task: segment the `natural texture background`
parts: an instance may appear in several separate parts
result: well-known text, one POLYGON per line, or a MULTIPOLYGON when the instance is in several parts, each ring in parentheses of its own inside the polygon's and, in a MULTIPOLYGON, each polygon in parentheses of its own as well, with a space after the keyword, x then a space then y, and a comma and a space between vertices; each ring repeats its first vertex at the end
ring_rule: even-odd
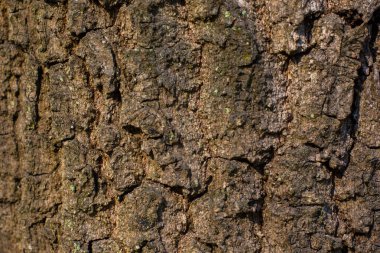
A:
POLYGON ((380 0, 72 0, 0 0, 0 252, 190 252, 380 252, 380 81, 377 56, 380 44, 379 26, 380 22, 380 0))

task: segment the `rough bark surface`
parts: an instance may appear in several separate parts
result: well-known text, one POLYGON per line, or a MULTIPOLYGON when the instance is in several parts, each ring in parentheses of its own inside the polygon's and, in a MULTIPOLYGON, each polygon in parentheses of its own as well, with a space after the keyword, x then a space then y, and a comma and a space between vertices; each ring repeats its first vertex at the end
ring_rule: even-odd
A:
POLYGON ((378 56, 380 48, 380 0, 48 0, 0 0, 0 252, 183 252, 343 252, 380 252, 380 84, 378 56))

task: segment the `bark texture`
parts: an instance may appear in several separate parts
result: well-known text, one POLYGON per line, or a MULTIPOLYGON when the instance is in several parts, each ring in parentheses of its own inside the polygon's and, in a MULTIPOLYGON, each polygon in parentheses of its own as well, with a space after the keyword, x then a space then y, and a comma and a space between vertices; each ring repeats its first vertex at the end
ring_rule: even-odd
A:
POLYGON ((0 253, 25 252, 179 252, 183 253, 224 252, 380 252, 380 81, 377 57, 380 49, 380 0, 46 0, 0 0, 0 253))

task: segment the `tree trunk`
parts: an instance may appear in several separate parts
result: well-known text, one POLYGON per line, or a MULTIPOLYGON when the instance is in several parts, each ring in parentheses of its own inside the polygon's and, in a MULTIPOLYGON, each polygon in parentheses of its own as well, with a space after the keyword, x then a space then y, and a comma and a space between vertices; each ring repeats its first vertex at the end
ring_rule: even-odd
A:
POLYGON ((204 252, 380 252, 380 83, 377 57, 380 44, 379 26, 380 22, 379 0, 139 0, 0 0, 0 252, 179 252, 183 253, 204 252))

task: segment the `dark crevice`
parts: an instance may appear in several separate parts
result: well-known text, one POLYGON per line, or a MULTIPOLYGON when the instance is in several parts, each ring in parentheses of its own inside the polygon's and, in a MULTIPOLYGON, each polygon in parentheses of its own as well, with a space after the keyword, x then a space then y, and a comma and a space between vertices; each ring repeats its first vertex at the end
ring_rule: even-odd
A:
POLYGON ((103 162, 104 160, 102 155, 99 155, 99 157, 97 157, 96 161, 97 167, 101 168, 103 166, 103 162))
POLYGON ((119 103, 120 103, 122 98, 121 95, 120 91, 117 87, 116 90, 108 94, 108 98, 110 98, 114 100, 119 103))
MULTIPOLYGON (((263 218, 261 210, 260 212, 241 212, 236 214, 233 218, 242 219, 246 219, 255 224, 262 226, 263 222, 263 218)), ((226 218, 228 218, 227 216, 226 218)))
POLYGON ((178 5, 185 6, 186 2, 185 0, 169 0, 168 2, 173 5, 178 5))
POLYGON ((365 144, 366 148, 370 149, 371 150, 379 150, 380 148, 380 146, 377 145, 375 146, 365 144))
POLYGON ((128 2, 126 1, 116 1, 113 5, 111 2, 113 1, 107 0, 102 1, 102 3, 98 0, 92 0, 93 3, 97 6, 101 8, 104 8, 110 15, 113 20, 115 20, 117 16, 120 7, 124 2, 128 2))
POLYGON ((164 8, 166 4, 175 5, 185 6, 186 3, 185 0, 169 0, 165 1, 161 1, 158 3, 152 3, 148 6, 148 10, 151 14, 155 16, 159 14, 160 9, 164 8))
POLYGON ((365 235, 369 240, 372 236, 372 234, 375 227, 375 222, 373 216, 372 218, 372 222, 369 226, 369 231, 365 233, 365 235))
POLYGON ((110 26, 114 26, 115 22, 119 12, 120 8, 123 4, 129 4, 129 1, 116 1, 115 3, 111 4, 109 0, 105 0, 102 4, 99 0, 92 0, 92 1, 97 7, 102 8, 106 10, 110 16, 112 20, 112 25, 110 26))
MULTIPOLYGON (((336 173, 331 172, 331 183, 330 198, 333 199, 334 199, 336 188, 336 177, 337 179, 336 173)), ((343 175, 340 176, 340 177, 341 178, 343 175)))
MULTIPOLYGON (((113 8, 108 7, 107 9, 109 14, 110 14, 112 21, 112 26, 111 24, 112 28, 115 24, 119 13, 120 7, 121 7, 123 3, 119 3, 117 5, 113 6, 111 7, 113 8)), ((126 0, 124 3, 129 4, 128 0, 127 2, 126 0)))
POLYGON ((57 6, 63 4, 65 4, 67 0, 45 0, 46 3, 53 6, 57 6))
POLYGON ((98 173, 93 170, 92 169, 92 174, 94 182, 94 189, 95 195, 97 195, 99 191, 99 177, 98 173))
POLYGON ((370 161, 370 163, 371 167, 375 170, 380 170, 380 158, 372 158, 370 161))
POLYGON ((39 177, 47 175, 51 175, 53 173, 49 172, 39 173, 27 172, 26 175, 33 177, 39 177))
POLYGON ((108 98, 110 98, 114 100, 119 103, 123 102, 122 101, 122 96, 120 90, 120 79, 119 81, 120 70, 118 66, 117 59, 113 49, 112 50, 112 46, 110 50, 111 51, 113 62, 114 67, 115 69, 115 73, 111 81, 112 85, 116 86, 115 87, 115 90, 109 94, 108 93, 108 98))
POLYGON ((93 253, 93 243, 98 241, 107 240, 111 237, 107 237, 109 236, 103 238, 91 240, 88 242, 88 253, 93 253))
POLYGON ((234 218, 243 219, 247 219, 251 222, 257 224, 261 226, 263 225, 263 212, 264 198, 262 198, 258 200, 252 200, 248 202, 248 204, 251 208, 252 207, 256 206, 256 210, 250 211, 240 212, 235 215, 234 218))
MULTIPOLYGON (((20 93, 18 89, 17 90, 14 95, 15 95, 15 98, 17 102, 17 109, 13 115, 12 117, 13 123, 14 124, 16 124, 16 122, 19 116, 20 111, 19 104, 19 93, 20 93)), ((18 79, 17 82, 18 84, 18 79)))
POLYGON ((215 250, 219 248, 218 247, 216 243, 206 242, 205 241, 205 245, 209 248, 210 248, 210 249, 212 253, 215 252, 217 251, 215 250))
POLYGON ((92 104, 94 105, 91 110, 92 115, 90 119, 89 126, 85 130, 89 136, 90 136, 95 127, 99 123, 101 116, 101 114, 97 107, 97 102, 96 98, 97 94, 97 90, 91 85, 91 75, 87 64, 85 64, 85 59, 81 57, 77 56, 83 61, 81 63, 83 67, 83 73, 85 77, 85 82, 86 86, 91 88, 91 92, 92 92, 91 96, 92 100, 92 104))
POLYGON ((129 125, 125 125, 123 128, 124 130, 133 135, 141 134, 143 133, 141 128, 139 127, 138 127, 131 125, 127 124, 129 125))
POLYGON ((324 204, 320 203, 298 203, 294 204, 290 204, 289 206, 295 208, 310 207, 324 207, 324 204))
POLYGON ((92 2, 97 6, 102 7, 101 2, 100 4, 99 0, 93 0, 90 2, 92 2))
POLYGON ((351 113, 346 119, 342 121, 341 128, 341 135, 345 138, 349 137, 353 139, 353 142, 350 147, 345 158, 346 162, 344 168, 343 168, 336 173, 334 169, 335 174, 338 178, 342 177, 346 169, 349 167, 351 159, 351 153, 357 141, 357 134, 359 126, 361 94, 363 90, 364 83, 366 82, 368 75, 365 70, 369 68, 371 73, 373 68, 369 62, 369 59, 372 59, 372 61, 376 61, 376 51, 375 44, 377 36, 378 36, 380 19, 380 9, 375 11, 372 18, 368 24, 368 32, 369 30, 368 38, 364 41, 362 51, 361 49, 360 56, 361 65, 357 72, 357 77, 354 81, 353 100, 351 107, 351 113))
POLYGON ((187 196, 188 194, 184 187, 176 185, 175 186, 171 186, 166 184, 160 183, 162 182, 152 181, 153 182, 158 183, 164 187, 165 188, 169 189, 170 191, 182 196, 187 196))
POLYGON ((22 162, 21 159, 20 147, 19 140, 19 134, 17 130, 17 123, 21 109, 20 106, 20 82, 19 77, 16 76, 16 80, 17 88, 15 92, 15 96, 17 107, 15 112, 12 117, 13 119, 13 134, 14 132, 13 138, 15 145, 15 154, 17 163, 17 167, 19 167, 22 162))
POLYGON ((310 15, 306 16, 299 26, 297 27, 296 31, 299 35, 303 35, 304 38, 305 36, 305 41, 302 41, 300 38, 299 41, 296 41, 297 45, 297 50, 290 52, 281 52, 281 54, 285 55, 288 60, 286 62, 286 70, 290 60, 291 61, 295 64, 298 64, 304 56, 308 55, 316 46, 316 44, 311 44, 312 40, 312 32, 314 25, 315 21, 319 18, 319 15, 315 14, 312 15, 310 15), (306 44, 306 48, 301 47, 298 45, 303 45, 301 44, 306 44))
POLYGON ((349 251, 348 250, 348 246, 346 245, 344 245, 341 250, 340 252, 343 253, 348 253, 349 251))
POLYGON ((335 13, 344 19, 347 25, 348 24, 351 28, 355 28, 363 24, 363 15, 360 13, 355 9, 350 9, 346 10, 342 10, 342 11, 335 13))
POLYGON ((211 175, 207 180, 205 184, 206 184, 205 189, 203 191, 199 192, 198 192, 195 194, 190 195, 188 198, 189 202, 192 202, 198 199, 203 197, 208 191, 208 189, 211 183, 212 183, 213 178, 211 175))
MULTIPOLYGON (((157 223, 159 224, 163 224, 164 222, 163 215, 164 217, 164 212, 167 206, 167 204, 166 200, 163 200, 159 205, 157 211, 157 223)), ((158 229, 159 238, 161 242, 163 241, 162 235, 162 231, 164 228, 164 226, 159 226, 158 229)), ((165 252, 167 252, 167 250, 164 243, 163 245, 162 243, 163 250, 165 252)))
POLYGON ((153 242, 155 240, 143 240, 143 241, 139 243, 138 248, 135 248, 133 252, 136 253, 141 253, 145 250, 144 249, 148 244, 149 243, 153 242))
POLYGON ((304 145, 307 147, 313 148, 314 149, 318 149, 320 152, 323 151, 323 148, 314 143, 308 142, 307 141, 304 145))
POLYGON ((119 203, 124 201, 125 196, 131 193, 142 184, 136 184, 138 185, 131 186, 127 188, 119 195, 118 195, 117 199, 119 203))
POLYGON ((70 141, 75 139, 75 134, 72 134, 72 136, 70 136, 59 141, 55 143, 54 144, 54 152, 58 152, 62 147, 65 142, 70 141))
POLYGON ((310 53, 315 47, 315 45, 309 47, 303 51, 298 51, 289 55, 285 54, 289 59, 289 61, 294 62, 292 63, 297 64, 301 62, 302 58, 310 53))
POLYGON ((62 59, 64 60, 57 60, 47 61, 44 65, 44 67, 49 68, 53 67, 55 65, 67 63, 70 60, 66 59, 62 59))
POLYGON ((175 185, 174 186, 163 183, 155 180, 149 179, 145 179, 146 181, 158 184, 162 186, 172 192, 182 196, 185 197, 187 197, 189 195, 189 191, 184 187, 183 186, 175 185))
MULTIPOLYGON (((351 108, 351 114, 344 120, 341 129, 341 131, 345 137, 347 132, 351 138, 356 139, 356 134, 358 129, 358 125, 360 114, 360 102, 361 94, 365 80, 367 79, 367 77, 363 69, 367 66, 367 62, 363 63, 361 68, 357 71, 358 75, 358 76, 355 81, 354 87, 354 91, 353 102, 351 108)), ((364 61, 365 57, 363 54, 360 58, 364 61)))
POLYGON ((105 204, 94 204, 93 206, 93 210, 88 214, 92 217, 96 217, 96 216, 98 213, 106 211, 112 209, 115 205, 115 201, 113 198, 109 203, 105 204))
POLYGON ((369 49, 374 62, 376 61, 377 49, 376 44, 376 40, 379 33, 380 17, 380 7, 379 9, 375 11, 369 24, 370 39, 369 42, 369 49))
POLYGON ((260 63, 261 57, 260 55, 256 57, 251 65, 251 69, 249 73, 248 78, 245 84, 247 90, 250 91, 252 90, 252 88, 255 76, 255 66, 260 63))
POLYGON ((37 73, 36 90, 36 96, 35 113, 35 126, 34 128, 36 129, 40 118, 39 111, 39 103, 41 92, 41 88, 43 80, 43 70, 41 66, 40 65, 37 69, 37 73))
MULTIPOLYGON (((100 30, 103 30, 110 27, 104 27, 106 28, 101 27, 97 27, 95 28, 87 29, 87 27, 85 31, 84 31, 77 34, 72 32, 71 35, 73 37, 72 42, 76 45, 78 45, 80 42, 88 33, 100 30)), ((70 55, 71 55, 75 54, 71 51, 76 47, 73 45, 69 48, 70 50, 70 55)), ((79 56, 78 56, 78 57, 82 58, 79 56)))
POLYGON ((264 175, 264 168, 266 164, 267 163, 254 163, 250 161, 247 158, 243 157, 234 157, 230 159, 233 161, 235 161, 246 164, 250 167, 257 171, 259 174, 264 175))
POLYGON ((0 204, 5 205, 11 205, 15 204, 21 200, 17 199, 13 200, 4 199, 0 198, 0 204))
POLYGON ((258 155, 262 155, 262 157, 259 161, 255 162, 250 161, 248 158, 242 156, 238 157, 233 157, 229 158, 217 156, 213 158, 217 158, 230 161, 234 161, 246 164, 251 168, 258 172, 260 175, 264 175, 265 170, 264 172, 266 166, 273 160, 275 154, 275 150, 273 147, 269 150, 267 150, 259 153, 258 155))
POLYGON ((328 161, 319 162, 331 173, 332 177, 333 183, 335 183, 335 177, 340 179, 343 178, 345 170, 341 169, 337 169, 331 168, 329 163, 330 161, 330 159, 326 160, 328 161))
POLYGON ((320 15, 316 14, 311 14, 313 15, 308 15, 306 16, 301 24, 300 29, 304 33, 308 44, 311 43, 312 39, 312 30, 314 26, 315 21, 319 18, 320 15))
POLYGON ((88 250, 87 248, 88 253, 93 253, 93 251, 92 246, 93 248, 92 243, 94 242, 92 239, 90 242, 89 240, 88 246, 88 250))
POLYGON ((45 217, 41 218, 41 219, 34 222, 33 222, 28 226, 29 230, 33 228, 35 226, 39 224, 45 224, 46 222, 47 217, 45 217))

